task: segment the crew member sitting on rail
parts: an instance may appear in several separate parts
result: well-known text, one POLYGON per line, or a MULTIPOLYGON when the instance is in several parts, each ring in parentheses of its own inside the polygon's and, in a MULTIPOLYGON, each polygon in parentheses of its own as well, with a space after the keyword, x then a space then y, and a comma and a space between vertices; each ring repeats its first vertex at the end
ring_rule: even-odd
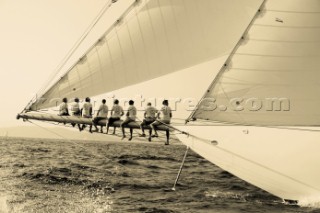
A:
MULTIPOLYGON (((132 100, 129 101, 129 106, 127 110, 126 117, 126 118, 120 125, 120 126, 122 129, 123 136, 122 139, 124 139, 126 137, 125 132, 124 126, 131 122, 134 122, 136 119, 137 110, 135 106, 134 105, 134 101, 132 100)), ((132 135, 130 135, 129 141, 133 140, 132 139, 132 135)))
MULTIPOLYGON (((82 109, 81 110, 83 119, 84 118, 92 118, 92 104, 89 102, 91 101, 89 97, 86 97, 85 102, 83 105, 82 109)), ((82 130, 84 130, 86 127, 87 126, 83 124, 82 126, 82 130)), ((92 125, 90 125, 90 127, 89 131, 92 132, 92 125)))
MULTIPOLYGON (((157 114, 157 118, 159 118, 151 124, 150 125, 152 129, 155 133, 152 137, 158 137, 157 130, 156 132, 156 127, 162 124, 170 124, 171 119, 172 117, 172 113, 171 108, 167 105, 169 105, 168 100, 165 100, 162 102, 163 106, 157 114)), ((149 141, 151 141, 151 137, 149 135, 149 141)), ((169 144, 168 141, 164 144, 168 145, 169 144)))
POLYGON ((144 137, 146 136, 144 130, 144 126, 147 126, 154 122, 156 119, 156 113, 159 111, 154 107, 152 106, 150 102, 146 104, 148 105, 147 106, 145 110, 144 117, 144 118, 141 124, 140 125, 140 126, 142 133, 140 136, 140 137, 144 137))
MULTIPOLYGON (((107 119, 108 113, 108 106, 106 104, 106 100, 104 99, 103 98, 102 103, 99 108, 97 112, 97 116, 93 118, 93 123, 95 127, 95 131, 99 131, 98 130, 97 126, 99 121, 105 119, 107 119)), ((101 124, 101 127, 100 132, 103 133, 103 127, 101 124)))
POLYGON ((62 102, 59 106, 59 114, 57 115, 64 116, 69 116, 68 106, 67 102, 68 102, 67 98, 63 98, 62 101, 62 102))
POLYGON ((81 116, 81 112, 79 102, 79 98, 75 98, 73 103, 71 105, 70 112, 71 110, 71 115, 76 116, 81 116))
MULTIPOLYGON (((77 117, 81 116, 81 112, 79 102, 79 98, 76 97, 74 100, 74 101, 71 105, 70 112, 71 110, 71 115, 74 116, 79 116, 77 117)), ((78 127, 81 132, 81 127, 79 123, 78 126, 78 127)), ((70 124, 74 127, 75 125, 75 123, 70 124)))
MULTIPOLYGON (((120 105, 119 107, 119 102, 116 98, 116 100, 114 100, 114 104, 111 110, 111 115, 109 119, 108 120, 107 126, 107 130, 106 134, 108 134, 108 132, 110 125, 112 125, 115 121, 120 120, 121 116, 124 114, 123 109, 120 105)), ((115 126, 114 129, 113 134, 115 134, 115 128, 116 130, 115 126)))

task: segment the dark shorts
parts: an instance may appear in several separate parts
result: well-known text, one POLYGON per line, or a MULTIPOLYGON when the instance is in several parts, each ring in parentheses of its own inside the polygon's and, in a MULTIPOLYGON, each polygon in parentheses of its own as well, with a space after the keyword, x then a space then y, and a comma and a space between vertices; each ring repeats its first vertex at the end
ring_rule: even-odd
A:
POLYGON ((87 116, 89 115, 83 115, 83 118, 92 118, 92 116, 91 115, 87 116))
POLYGON ((144 119, 143 119, 142 123, 139 125, 144 126, 144 125, 147 126, 154 122, 156 120, 152 118, 146 118, 144 119))
POLYGON ((81 112, 79 111, 77 112, 73 112, 72 115, 75 116, 81 116, 81 112))
POLYGON ((108 120, 108 125, 111 125, 116 121, 120 120, 120 118, 116 118, 110 117, 108 120))
POLYGON ((128 117, 126 117, 126 118, 121 124, 122 127, 126 125, 131 122, 132 122, 136 121, 128 117))
POLYGON ((160 120, 158 121, 159 120, 155 121, 152 123, 152 126, 158 126, 162 124, 170 124, 170 121, 164 120, 160 120))
POLYGON ((98 122, 104 119, 107 119, 103 117, 95 117, 92 122, 95 124, 98 124, 98 122))

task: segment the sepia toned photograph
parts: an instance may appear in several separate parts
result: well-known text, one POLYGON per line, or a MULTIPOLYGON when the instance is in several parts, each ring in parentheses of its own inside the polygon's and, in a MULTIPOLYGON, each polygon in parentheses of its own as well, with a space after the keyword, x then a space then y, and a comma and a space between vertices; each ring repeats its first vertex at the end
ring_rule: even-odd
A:
POLYGON ((320 0, 54 0, 0 0, 0 55, 1 61, 0 84, 1 105, 0 136, 0 213, 245 213, 249 212, 300 213, 320 213, 320 0))

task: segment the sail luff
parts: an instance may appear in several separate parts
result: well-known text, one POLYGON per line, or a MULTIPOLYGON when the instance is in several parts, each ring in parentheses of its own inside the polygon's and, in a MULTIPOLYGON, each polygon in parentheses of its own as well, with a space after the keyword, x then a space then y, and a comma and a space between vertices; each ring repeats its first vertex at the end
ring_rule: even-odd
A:
POLYGON ((223 65, 217 75, 209 86, 207 90, 202 97, 195 108, 195 109, 189 116, 186 120, 187 122, 192 120, 194 116, 201 104, 201 103, 204 99, 205 98, 207 93, 211 91, 209 90, 214 87, 217 83, 219 78, 224 72, 227 68, 234 54, 238 49, 245 38, 249 30, 257 17, 261 12, 266 1, 267 0, 263 0, 257 11, 254 15, 244 32, 239 40, 231 52, 223 65))

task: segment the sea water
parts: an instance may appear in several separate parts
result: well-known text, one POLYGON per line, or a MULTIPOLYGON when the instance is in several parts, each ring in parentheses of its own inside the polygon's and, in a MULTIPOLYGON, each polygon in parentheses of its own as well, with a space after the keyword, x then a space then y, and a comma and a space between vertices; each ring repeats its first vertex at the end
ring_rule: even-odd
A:
POLYGON ((180 167, 186 148, 177 141, 173 141, 170 146, 165 146, 160 140, 151 142, 138 142, 134 140, 130 142, 96 141, 80 141, 37 139, 3 138, 0 142, 0 213, 17 212, 52 212, 57 213, 64 212, 99 213, 112 212, 183 213, 224 212, 228 213, 251 212, 320 212, 317 205, 304 206, 283 204, 282 200, 239 179, 215 166, 192 151, 188 153, 176 190, 172 190, 173 185, 180 167))

